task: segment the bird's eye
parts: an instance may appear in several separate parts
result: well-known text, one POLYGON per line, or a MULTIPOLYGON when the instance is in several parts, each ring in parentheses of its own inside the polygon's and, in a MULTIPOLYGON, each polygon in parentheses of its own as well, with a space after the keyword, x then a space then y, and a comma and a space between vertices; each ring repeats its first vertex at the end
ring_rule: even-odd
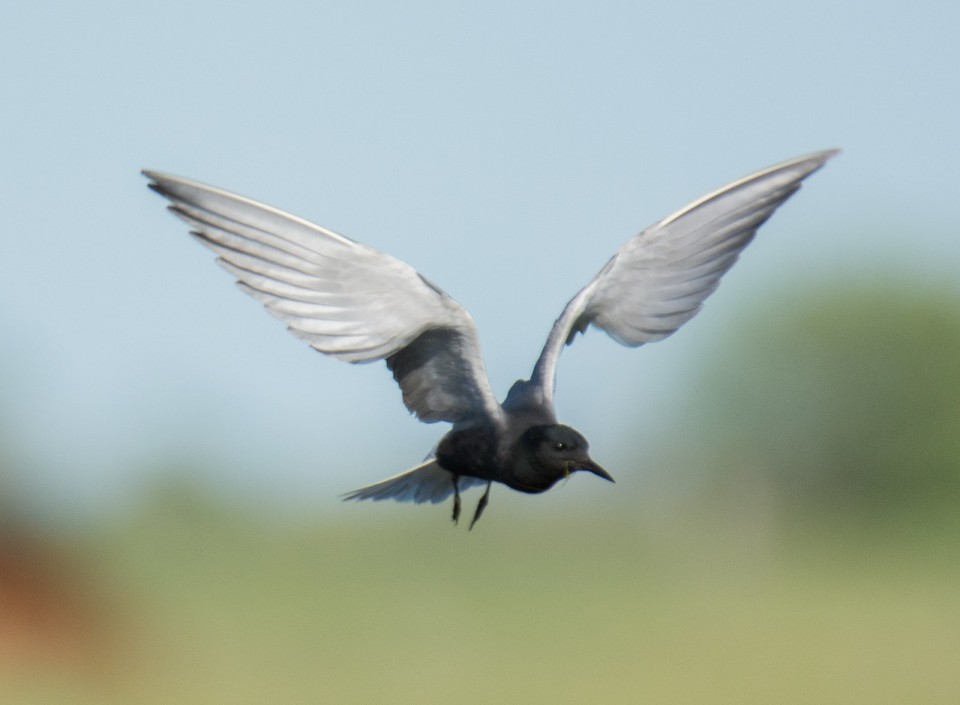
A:
POLYGON ((561 452, 568 450, 571 447, 567 444, 562 442, 558 442, 554 444, 554 450, 561 452))

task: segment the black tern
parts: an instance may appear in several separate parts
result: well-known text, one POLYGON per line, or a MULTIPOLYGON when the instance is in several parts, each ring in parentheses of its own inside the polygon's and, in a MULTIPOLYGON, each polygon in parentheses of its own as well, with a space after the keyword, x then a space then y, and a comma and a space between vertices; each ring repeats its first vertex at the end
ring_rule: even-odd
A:
POLYGON ((217 262, 237 279, 241 289, 259 301, 295 335, 320 352, 354 364, 383 360, 401 389, 404 405, 424 423, 445 422, 453 425, 422 464, 393 477, 347 494, 346 500, 443 501, 453 494, 453 522, 459 521, 462 489, 486 485, 470 524, 471 529, 484 512, 494 480, 524 493, 541 493, 576 471, 586 471, 612 482, 612 476, 589 456, 587 440, 573 428, 558 423, 553 401, 557 362, 564 347, 592 324, 623 345, 634 347, 666 338, 695 315, 763 223, 817 170, 840 150, 827 150, 787 161, 745 177, 699 199, 629 239, 590 282, 571 299, 554 324, 529 379, 515 381, 502 404, 496 398, 486 375, 476 324, 470 314, 448 294, 404 262, 307 221, 261 203, 204 184, 155 171, 144 171, 152 189, 171 201, 170 210, 189 224, 193 236, 217 255, 217 262))

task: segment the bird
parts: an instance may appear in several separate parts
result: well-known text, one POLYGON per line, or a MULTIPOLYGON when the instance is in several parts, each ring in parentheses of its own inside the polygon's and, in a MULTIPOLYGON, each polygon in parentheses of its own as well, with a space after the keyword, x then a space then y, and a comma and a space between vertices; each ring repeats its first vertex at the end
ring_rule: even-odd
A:
POLYGON ((441 503, 453 494, 452 521, 460 521, 462 489, 485 486, 470 523, 471 530, 487 508, 492 482, 526 493, 539 494, 581 470, 613 483, 613 477, 589 455, 589 443, 580 432, 558 421, 554 401, 557 364, 563 348, 594 326, 624 346, 635 347, 667 338, 696 314, 764 222, 800 188, 802 182, 840 151, 832 148, 796 158, 756 172, 703 196, 630 238, 562 309, 528 378, 515 381, 501 404, 487 378, 476 324, 468 311, 437 285, 403 261, 289 213, 221 189, 159 171, 143 170, 151 189, 170 201, 167 208, 189 225, 193 237, 210 249, 243 291, 259 301, 297 337, 325 355, 354 364, 383 360, 401 390, 404 406, 422 422, 452 424, 423 462, 404 472, 344 495, 344 500, 387 500, 441 503))

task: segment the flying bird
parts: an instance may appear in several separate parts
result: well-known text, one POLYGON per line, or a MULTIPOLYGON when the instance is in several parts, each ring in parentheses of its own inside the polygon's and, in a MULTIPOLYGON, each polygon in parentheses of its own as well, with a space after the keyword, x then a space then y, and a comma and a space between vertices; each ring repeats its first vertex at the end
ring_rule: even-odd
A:
POLYGON ((405 407, 425 423, 446 422, 453 425, 422 463, 403 473, 345 495, 346 500, 444 501, 453 494, 453 523, 461 516, 461 489, 486 485, 469 525, 471 529, 486 509, 493 481, 525 493, 541 493, 576 471, 586 471, 613 483, 612 476, 589 456, 587 440, 576 430, 558 422, 553 402, 557 362, 564 347, 593 325, 624 345, 634 347, 666 338, 695 315, 763 223, 800 187, 800 183, 839 151, 827 150, 780 163, 720 188, 640 232, 621 247, 593 279, 570 300, 554 324, 529 378, 516 381, 500 404, 486 375, 476 324, 468 312, 438 286, 396 258, 278 209, 201 183, 154 171, 143 171, 153 190, 170 200, 169 209, 191 226, 193 236, 217 255, 217 262, 237 279, 241 289, 259 301, 295 335, 320 352, 354 364, 383 360, 400 387, 405 407))

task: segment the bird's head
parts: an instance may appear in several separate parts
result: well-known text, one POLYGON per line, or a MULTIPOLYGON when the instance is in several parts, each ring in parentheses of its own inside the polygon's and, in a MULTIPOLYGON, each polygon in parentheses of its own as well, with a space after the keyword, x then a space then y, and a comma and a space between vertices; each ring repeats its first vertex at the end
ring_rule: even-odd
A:
POLYGON ((558 424, 533 426, 524 432, 519 440, 521 451, 526 457, 531 468, 545 480, 549 479, 550 484, 577 471, 585 470, 614 483, 613 478, 588 455, 589 443, 579 432, 567 426, 558 424))

